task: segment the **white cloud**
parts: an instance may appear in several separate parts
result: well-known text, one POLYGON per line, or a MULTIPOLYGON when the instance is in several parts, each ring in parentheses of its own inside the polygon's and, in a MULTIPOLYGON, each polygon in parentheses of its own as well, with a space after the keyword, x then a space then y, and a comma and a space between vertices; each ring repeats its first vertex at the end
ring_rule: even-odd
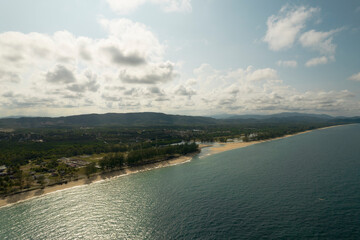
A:
POLYGON ((53 83, 71 83, 76 81, 73 71, 70 70, 65 67, 66 66, 61 65, 57 65, 54 69, 47 72, 45 77, 46 81, 53 83))
POLYGON ((332 41, 333 41, 333 35, 338 32, 342 30, 340 29, 337 29, 326 32, 321 32, 313 30, 308 31, 302 34, 299 40, 302 46, 305 47, 312 49, 312 50, 320 52, 322 54, 330 55, 330 56, 335 54, 336 46, 332 41))
POLYGON ((147 1, 145 0, 129 0, 131 1, 125 0, 107 0, 107 1, 109 5, 112 10, 117 12, 121 14, 125 14, 129 13, 133 11, 141 5, 145 3, 147 1))
POLYGON ((319 65, 322 65, 326 64, 331 61, 334 61, 334 58, 333 57, 329 57, 323 56, 321 57, 313 58, 307 61, 305 64, 307 67, 311 67, 319 65))
POLYGON ((4 81, 19 82, 21 77, 29 79, 32 74, 37 74, 37 72, 45 72, 45 79, 49 82, 57 82, 68 83, 76 81, 76 72, 85 66, 104 73, 105 71, 108 75, 115 72, 115 75, 124 70, 128 73, 136 73, 140 69, 150 69, 155 74, 158 70, 161 74, 164 69, 164 65, 169 66, 174 64, 163 59, 166 46, 160 43, 157 37, 143 24, 134 22, 127 19, 118 19, 114 20, 100 19, 99 21, 109 34, 108 38, 97 39, 93 39, 82 37, 76 37, 72 34, 66 31, 56 32, 52 35, 36 33, 25 34, 18 32, 7 32, 0 34, 0 67, 6 70, 0 70, 0 80, 4 81))
POLYGON ((191 4, 191 0, 107 0, 108 3, 111 9, 116 12, 120 14, 128 14, 134 11, 139 7, 147 3, 158 5, 166 12, 191 12, 192 8, 191 4))
MULTIPOLYGON (((146 88, 150 85, 162 84, 173 81, 177 76, 176 64, 164 59, 166 47, 146 25, 126 19, 120 19, 110 20, 102 18, 98 21, 108 33, 108 37, 97 39, 82 37, 77 37, 66 31, 56 32, 52 35, 36 33, 5 32, 0 34, 0 83, 5 83, 0 92, 0 108, 2 112, 13 111, 28 112, 27 108, 35 106, 37 112, 52 114, 74 114, 72 108, 81 108, 85 111, 98 112, 106 109, 106 106, 119 107, 119 103, 111 106, 109 91, 118 91, 122 100, 121 108, 126 111, 126 103, 130 103, 128 108, 134 110, 148 104, 149 99, 154 98, 147 94, 144 99, 130 99, 147 93, 146 88), (12 98, 7 95, 2 93, 13 92, 12 98), (128 87, 141 85, 141 87, 128 87), (109 95, 110 99, 103 97, 109 95)), ((161 103, 151 105, 157 107, 161 103)))
MULTIPOLYGON (((325 91, 300 92, 284 84, 280 79, 276 70, 271 68, 256 68, 252 66, 230 70, 219 70, 205 63, 193 70, 192 76, 186 79, 178 74, 178 65, 164 58, 166 47, 146 25, 126 19, 118 19, 114 20, 100 19, 100 23, 108 33, 108 37, 97 39, 75 36, 70 32, 62 31, 51 34, 10 32, 0 33, 0 82, 3 86, 0 90, 0 112, 4 115, 35 114, 48 115, 65 115, 94 112, 161 111, 177 113, 208 114, 212 112, 231 112, 235 113, 259 111, 265 113, 275 111, 312 111, 335 112, 360 110, 356 101, 349 101, 354 96, 348 91, 325 91)), ((295 66, 296 60, 278 61, 281 66, 295 66)), ((332 61, 331 56, 326 55, 320 61, 332 61)))
POLYGON ((247 75, 247 79, 251 81, 271 80, 277 79, 278 78, 276 70, 269 68, 264 68, 266 69, 261 69, 253 71, 250 71, 247 75))
POLYGON ((181 85, 177 87, 174 93, 177 95, 182 96, 187 96, 190 100, 193 95, 196 95, 196 91, 193 89, 189 87, 186 87, 182 85, 181 85))
MULTIPOLYGON (((294 43, 298 41, 302 47, 315 51, 321 54, 321 57, 314 58, 307 61, 305 65, 309 67, 328 63, 335 60, 336 44, 332 41, 335 34, 343 30, 345 28, 340 28, 327 31, 321 31, 311 30, 301 33, 305 27, 306 21, 312 17, 316 13, 321 10, 318 8, 310 8, 302 6, 294 7, 290 7, 286 5, 281 8, 278 15, 273 15, 268 18, 267 23, 268 29, 263 41, 268 43, 270 49, 276 51, 292 47, 294 43)), ((278 66, 289 67, 297 67, 297 61, 280 61, 276 62, 278 66)))
POLYGON ((89 91, 92 92, 97 92, 100 87, 100 85, 97 81, 97 74, 93 73, 91 70, 87 69, 82 73, 83 81, 81 81, 77 83, 69 85, 68 85, 67 89, 73 92, 77 92, 77 93, 89 91))
POLYGON ((354 74, 348 78, 350 79, 348 80, 356 81, 360 81, 360 71, 359 73, 354 74))
POLYGON ((263 40, 269 44, 269 49, 276 51, 292 47, 299 33, 305 26, 306 21, 317 12, 320 10, 317 8, 308 8, 303 6, 297 7, 292 8, 287 5, 282 7, 278 15, 273 15, 268 18, 267 23, 268 28, 265 36, 263 40))
POLYGON ((286 60, 288 61, 279 60, 277 63, 278 66, 285 67, 289 67, 293 68, 297 67, 298 64, 296 60, 286 60))
POLYGON ((245 69, 238 69, 226 71, 222 71, 214 69, 206 63, 194 71, 195 75, 194 79, 199 82, 194 89, 197 93, 192 99, 198 106, 199 111, 204 108, 208 112, 217 113, 221 112, 234 113, 260 112, 267 113, 286 111, 315 112, 321 112, 334 114, 354 111, 360 108, 354 100, 354 94, 346 90, 340 91, 313 91, 301 92, 286 85, 278 78, 276 70, 267 68, 263 69, 256 69, 251 66, 245 69), (262 81, 254 81, 253 76, 265 76, 262 81))
POLYGON ((172 80, 176 77, 176 73, 174 71, 174 64, 170 62, 165 62, 167 63, 162 63, 158 65, 154 65, 147 68, 143 68, 136 72, 130 73, 126 70, 126 69, 120 72, 119 77, 122 81, 126 83, 141 84, 148 84, 163 83, 172 80))
POLYGON ((109 54, 109 49, 113 50, 118 48, 119 54, 112 54, 112 60, 119 58, 129 57, 137 59, 140 63, 143 58, 146 61, 161 61, 165 51, 165 46, 159 42, 157 37, 146 25, 123 18, 110 20, 102 18, 98 20, 102 26, 109 32, 109 38, 100 40, 99 45, 101 46, 101 50, 108 54, 109 54))
POLYGON ((144 64, 146 61, 143 57, 138 55, 137 53, 133 53, 126 55, 116 47, 114 46, 110 46, 106 47, 103 47, 102 49, 105 53, 109 55, 110 59, 114 64, 123 65, 135 66, 144 64))
POLYGON ((4 82, 11 83, 19 83, 21 80, 20 76, 16 73, 2 70, 0 68, 0 82, 6 83, 4 82))

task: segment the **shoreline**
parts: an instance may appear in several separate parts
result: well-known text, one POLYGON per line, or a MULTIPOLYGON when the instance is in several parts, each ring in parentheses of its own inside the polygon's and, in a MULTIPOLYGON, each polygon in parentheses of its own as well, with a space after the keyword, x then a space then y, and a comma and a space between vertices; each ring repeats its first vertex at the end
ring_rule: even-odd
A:
POLYGON ((254 141, 246 142, 231 142, 223 143, 219 146, 215 146, 210 144, 199 144, 200 151, 172 159, 144 165, 140 166, 131 167, 120 170, 110 171, 112 172, 99 173, 89 178, 84 178, 74 181, 70 181, 65 184, 54 185, 52 186, 48 186, 42 189, 38 189, 26 191, 27 192, 16 193, 12 195, 0 198, 0 208, 13 205, 21 202, 42 196, 59 191, 98 182, 107 180, 140 172, 148 171, 154 169, 177 165, 189 162, 196 156, 200 153, 202 148, 210 148, 210 153, 206 156, 217 154, 223 152, 245 147, 260 143, 272 141, 277 140, 310 132, 317 130, 321 130, 335 127, 342 126, 344 125, 335 125, 331 126, 309 130, 279 137, 265 140, 254 141))
POLYGON ((143 172, 155 169, 160 168, 182 164, 191 161, 191 159, 200 152, 196 152, 181 156, 177 157, 173 159, 161 161, 155 163, 151 163, 139 166, 130 167, 119 170, 116 170, 108 172, 98 173, 94 175, 89 178, 83 178, 76 180, 67 182, 67 183, 48 186, 44 188, 31 190, 3 197, 0 197, 0 208, 18 203, 35 198, 49 194, 55 192, 80 186, 86 185, 97 182, 104 181, 118 177, 124 176, 136 173, 143 172))
MULTIPOLYGON (((220 146, 212 147, 210 145, 210 153, 206 156, 217 154, 223 152, 232 150, 249 146, 261 143, 268 142, 276 140, 278 140, 294 136, 307 133, 318 130, 322 130, 326 129, 341 126, 345 126, 343 125, 334 125, 332 126, 331 126, 309 130, 292 134, 285 135, 281 137, 272 138, 270 139, 253 141, 245 142, 232 142, 224 143, 220 146)), ((351 124, 347 124, 345 125, 349 125, 351 124)))

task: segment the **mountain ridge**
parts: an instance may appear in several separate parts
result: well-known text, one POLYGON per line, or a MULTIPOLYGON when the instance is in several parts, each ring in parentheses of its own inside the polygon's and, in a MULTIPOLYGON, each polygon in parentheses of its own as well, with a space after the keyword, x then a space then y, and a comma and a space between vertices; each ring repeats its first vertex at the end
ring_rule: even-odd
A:
POLYGON ((111 126, 137 127, 160 126, 186 126, 209 125, 234 124, 251 123, 276 123, 299 122, 318 122, 331 121, 335 123, 342 122, 360 122, 360 117, 343 118, 343 117, 338 118, 323 114, 307 114, 291 112, 268 115, 238 115, 223 119, 216 119, 211 117, 199 116, 178 115, 155 112, 137 112, 133 113, 114 113, 96 114, 98 113, 87 114, 56 117, 32 117, 6 118, 0 119, 0 128, 30 128, 53 127, 88 127, 111 126))
POLYGON ((246 114, 242 115, 230 114, 224 114, 214 115, 213 117, 217 119, 264 119, 275 118, 294 117, 303 117, 305 116, 310 117, 314 117, 328 119, 330 119, 337 118, 326 114, 313 114, 309 113, 289 112, 283 112, 281 113, 271 114, 267 115, 255 114, 246 114))

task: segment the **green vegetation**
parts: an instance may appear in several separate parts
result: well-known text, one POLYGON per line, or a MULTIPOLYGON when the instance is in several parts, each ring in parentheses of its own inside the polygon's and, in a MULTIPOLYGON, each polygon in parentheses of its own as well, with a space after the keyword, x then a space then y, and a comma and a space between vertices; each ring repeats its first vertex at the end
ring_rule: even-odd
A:
MULTIPOLYGON (((185 143, 176 145, 164 144, 163 140, 160 144, 156 143, 155 145, 148 142, 128 144, 126 148, 103 148, 99 147, 95 149, 94 153, 90 155, 85 155, 68 157, 54 158, 54 154, 48 155, 45 151, 42 156, 50 156, 50 158, 39 157, 27 159, 25 157, 16 163, 16 158, 6 160, 12 160, 11 164, 5 165, 6 169, 0 176, 0 193, 1 195, 14 193, 31 189, 42 188, 48 185, 58 184, 84 177, 88 178, 95 173, 122 169, 128 167, 152 163, 169 159, 182 155, 198 151, 198 145, 194 143, 185 143), (102 149, 104 152, 99 155, 102 149), (113 152, 110 150, 118 150, 113 152)), ((8 147, 7 152, 13 150, 13 155, 16 155, 17 148, 12 149, 8 147)), ((30 156, 23 150, 19 152, 22 156, 30 156)))
POLYGON ((124 159, 125 161, 124 155, 121 153, 113 153, 106 155, 104 158, 99 161, 99 164, 102 170, 111 170, 115 168, 122 168, 124 164, 124 159))
POLYGON ((161 161, 198 151, 198 145, 194 142, 227 142, 233 139, 241 139, 245 141, 261 140, 280 137, 285 135, 327 126, 355 122, 359 120, 355 119, 345 121, 314 118, 296 119, 269 120, 243 119, 217 120, 211 118, 170 115, 151 113, 139 113, 122 115, 114 114, 75 116, 63 118, 28 118, 11 121, 7 119, 0 120, 0 126, 5 127, 12 125, 13 129, 0 132, 0 194, 2 195, 66 182, 81 178, 88 177, 95 173, 110 171, 161 161), (26 126, 30 124, 39 127, 31 128, 16 128, 17 125, 26 126), (119 125, 114 125, 114 120, 119 120, 119 125), (42 124, 46 120, 51 126, 42 124), (128 123, 127 127, 121 126, 128 123))

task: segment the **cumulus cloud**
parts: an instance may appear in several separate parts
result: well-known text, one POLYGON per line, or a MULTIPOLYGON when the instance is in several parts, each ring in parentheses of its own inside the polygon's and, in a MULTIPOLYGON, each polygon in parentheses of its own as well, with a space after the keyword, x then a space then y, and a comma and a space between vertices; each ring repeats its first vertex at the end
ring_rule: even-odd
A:
POLYGON ((166 95, 166 94, 163 89, 161 89, 158 87, 154 87, 156 86, 147 88, 148 92, 148 94, 147 95, 151 97, 157 97, 157 98, 161 97, 165 97, 166 95))
POLYGON ((126 83, 139 84, 151 84, 162 83, 167 82, 173 80, 176 75, 174 71, 174 64, 170 62, 165 62, 167 63, 160 63, 162 64, 152 66, 147 69, 141 69, 143 70, 136 73, 130 73, 126 70, 121 71, 119 75, 119 77, 122 81, 126 83))
POLYGON ((193 95, 196 95, 196 91, 193 89, 189 87, 187 89, 185 86, 181 85, 177 87, 175 91, 175 94, 181 96, 187 96, 190 100, 193 95))
POLYGON ((248 74, 248 76, 247 76, 250 81, 255 81, 268 80, 272 80, 277 78, 277 74, 276 70, 269 68, 264 68, 266 69, 262 69, 256 70, 248 74))
POLYGON ((132 12, 142 5, 149 3, 153 4, 158 5, 166 12, 191 12, 192 8, 191 4, 191 0, 130 0, 132 1, 126 0, 107 0, 108 3, 111 9, 116 12, 120 14, 128 14, 132 12))
POLYGON ((98 83, 96 81, 92 80, 91 80, 87 82, 82 84, 73 84, 68 86, 67 89, 74 92, 83 92, 87 91, 96 92, 99 88, 100 87, 98 83))
MULTIPOLYGON (((130 111, 162 111, 180 113, 208 114, 212 111, 217 112, 225 111, 230 112, 262 111, 266 112, 277 111, 338 111, 359 109, 360 104, 351 104, 357 101, 348 101, 353 97, 352 93, 344 91, 317 92, 299 92, 282 82, 276 70, 271 68, 257 68, 252 66, 227 70, 219 70, 208 64, 202 64, 187 78, 178 74, 178 65, 165 59, 166 47, 146 25, 126 19, 109 20, 102 18, 98 21, 108 34, 107 37, 96 39, 76 36, 65 30, 52 34, 9 32, 0 34, 0 83, 7 83, 0 90, 0 111, 9 115, 28 113, 36 111, 50 115, 64 115, 89 112, 130 111)), ((298 64, 293 60, 279 61, 278 65, 292 67, 298 64)), ((317 61, 333 61, 331 55, 324 54, 324 58, 317 61)), ((303 12, 315 12, 307 7, 303 12)), ((330 34, 324 41, 331 38, 330 34)))
POLYGON ((326 32, 321 32, 313 30, 308 31, 302 34, 299 41, 304 48, 308 48, 314 51, 318 52, 324 56, 313 58, 307 61, 305 65, 309 67, 326 64, 330 62, 335 61, 335 57, 334 57, 336 49, 336 44, 333 43, 333 36, 338 32, 342 31, 342 27, 338 29, 336 29, 326 32))
POLYGON ((161 102, 170 101, 170 99, 166 97, 162 96, 160 96, 156 98, 155 101, 157 102, 161 102))
POLYGON ((14 72, 6 71, 0 69, 0 82, 18 83, 21 81, 21 77, 19 76, 20 75, 14 72))
POLYGON ((124 96, 133 96, 137 95, 138 91, 138 89, 134 88, 130 88, 132 89, 125 90, 123 93, 124 96))
POLYGON ((43 97, 39 96, 32 96, 25 94, 15 94, 13 93, 4 100, 1 105, 2 108, 6 109, 10 108, 15 110, 20 109, 22 113, 25 109, 35 111, 44 108, 44 107, 49 108, 55 109, 64 108, 72 108, 76 107, 83 106, 83 104, 80 104, 74 105, 72 100, 58 102, 58 100, 52 97, 47 96, 43 97))
POLYGON ((277 63, 278 66, 285 67, 289 67, 293 68, 297 67, 298 64, 297 61, 293 60, 289 60, 283 61, 284 60, 279 60, 277 63))
POLYGON ((356 81, 360 81, 360 71, 359 73, 354 74, 348 78, 350 79, 348 80, 356 81))
POLYGON ((10 91, 8 92, 6 92, 2 94, 3 97, 8 98, 14 97, 14 93, 10 91))
POLYGON ((71 83, 76 81, 75 77, 72 71, 70 70, 66 67, 62 65, 57 65, 54 69, 50 70, 47 72, 45 77, 47 82, 54 83, 71 83))
POLYGON ((346 90, 340 91, 313 91, 301 92, 283 83, 279 78, 275 69, 268 68, 260 69, 250 66, 244 69, 240 68, 233 70, 222 71, 212 68, 209 64, 204 64, 194 70, 194 76, 193 81, 200 83, 193 86, 196 93, 190 100, 196 104, 198 111, 205 108, 207 112, 217 113, 221 112, 234 113, 259 112, 268 113, 284 111, 319 112, 330 113, 330 114, 349 111, 353 111, 359 108, 354 100, 354 94, 346 90))
POLYGON ((99 21, 102 26, 108 31, 110 35, 108 39, 102 39, 99 43, 100 48, 107 54, 110 52, 111 59, 116 63, 120 60, 120 62, 127 62, 124 58, 128 57, 131 62, 140 64, 146 61, 161 61, 165 51, 165 46, 159 42, 157 37, 146 25, 123 18, 110 20, 108 19, 100 18, 99 21))
POLYGON ((114 64, 125 65, 136 66, 141 65, 145 63, 145 59, 135 53, 130 54, 126 56, 117 48, 113 46, 109 47, 106 47, 102 49, 109 55, 111 59, 114 64))
POLYGON ((269 44, 269 49, 276 51, 289 48, 293 45, 297 37, 300 32, 305 26, 306 21, 314 15, 314 14, 320 10, 317 8, 308 8, 303 6, 295 7, 290 7, 287 5, 282 7, 278 14, 270 16, 267 21, 267 31, 265 36, 263 40, 269 44))
POLYGON ((153 94, 160 94, 161 95, 162 94, 161 90, 157 87, 150 87, 149 89, 148 87, 148 91, 153 94))
POLYGON ((314 66, 327 64, 329 61, 333 60, 333 58, 329 58, 325 56, 323 56, 321 57, 313 58, 307 61, 305 64, 307 67, 314 67, 314 66))
POLYGON ((122 97, 121 97, 118 95, 112 95, 106 94, 102 94, 102 96, 101 97, 105 100, 111 102, 117 102, 122 101, 122 97))
MULTIPOLYGON (((125 103, 129 101, 132 110, 142 106, 158 106, 149 102, 159 97, 166 98, 165 94, 162 89, 158 88, 159 93, 155 93, 156 84, 169 83, 178 76, 175 64, 164 59, 166 46, 160 42, 156 35, 144 24, 121 18, 112 20, 100 18, 99 23, 109 35, 106 37, 97 39, 79 36, 78 37, 67 31, 59 31, 51 35, 39 33, 4 32, 0 34, 0 83, 6 83, 6 87, 0 90, 0 109, 8 111, 15 111, 17 106, 17 111, 34 106, 42 112, 54 111, 51 107, 58 108, 84 107, 94 112, 109 106, 113 109, 121 105, 111 104, 111 100, 123 100, 121 106, 122 110, 126 110, 125 103), (145 95, 145 99, 133 100, 141 95, 145 95), (146 88, 153 85, 150 93, 146 88), (141 85, 145 87, 130 87, 134 85, 141 85), (121 95, 110 94, 110 91, 121 95), (6 94, 10 92, 14 95, 6 94)), ((63 110, 64 114, 69 111, 63 110)))
POLYGON ((299 40, 302 46, 319 52, 322 54, 330 55, 331 56, 335 54, 336 46, 333 42, 333 38, 334 34, 342 30, 340 29, 336 29, 326 32, 321 32, 313 30, 308 31, 302 34, 299 40))
POLYGON ((74 69, 79 69, 83 66, 100 69, 99 68, 110 70, 107 72, 113 72, 113 69, 123 70, 121 68, 131 71, 131 67, 144 66, 142 65, 161 66, 164 61, 165 46, 159 42, 158 38, 143 24, 126 19, 118 19, 110 20, 102 18, 98 21, 108 33, 108 38, 94 39, 83 37, 76 37, 72 34, 66 31, 56 32, 52 35, 37 33, 24 34, 19 32, 7 32, 0 34, 0 62, 2 69, 6 69, 6 73, 2 71, 3 76, 7 75, 7 80, 11 75, 13 80, 27 71, 34 69, 45 70, 48 74, 47 79, 51 82, 69 82, 74 81, 71 71, 74 69))
MULTIPOLYGON (((284 5, 281 9, 278 14, 270 16, 267 21, 267 31, 263 41, 268 43, 270 49, 276 51, 291 48, 297 41, 303 47, 319 53, 323 56, 311 59, 306 63, 306 67, 329 63, 331 61, 335 61, 335 57, 336 45, 333 41, 335 34, 343 30, 345 28, 340 28, 327 31, 317 31, 313 29, 305 32, 303 32, 306 26, 306 22, 313 16, 320 11, 320 9, 301 6, 291 7, 288 5, 284 5)), ((289 67, 297 67, 297 61, 280 61, 276 62, 278 66, 289 67)))

